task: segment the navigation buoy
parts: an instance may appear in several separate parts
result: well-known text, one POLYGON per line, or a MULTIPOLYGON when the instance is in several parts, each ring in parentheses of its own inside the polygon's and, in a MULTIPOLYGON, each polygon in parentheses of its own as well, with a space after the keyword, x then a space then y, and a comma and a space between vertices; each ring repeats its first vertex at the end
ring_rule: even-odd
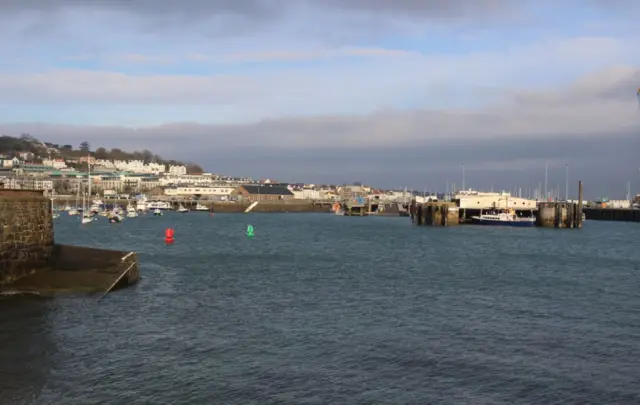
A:
POLYGON ((174 241, 174 230, 171 228, 167 228, 165 231, 165 243, 168 244, 172 244, 174 241))
POLYGON ((251 237, 255 235, 253 226, 252 225, 248 225, 246 231, 246 235, 249 237, 251 237))

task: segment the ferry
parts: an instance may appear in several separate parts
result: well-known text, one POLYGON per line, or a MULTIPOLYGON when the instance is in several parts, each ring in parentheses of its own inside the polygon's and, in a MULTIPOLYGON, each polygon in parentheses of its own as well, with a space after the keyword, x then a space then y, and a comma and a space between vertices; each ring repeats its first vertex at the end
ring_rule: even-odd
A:
POLYGON ((533 217, 518 217, 513 209, 508 209, 501 212, 488 214, 483 214, 476 216, 471 216, 472 224, 483 225, 501 226, 522 227, 532 227, 536 226, 536 219, 533 217))

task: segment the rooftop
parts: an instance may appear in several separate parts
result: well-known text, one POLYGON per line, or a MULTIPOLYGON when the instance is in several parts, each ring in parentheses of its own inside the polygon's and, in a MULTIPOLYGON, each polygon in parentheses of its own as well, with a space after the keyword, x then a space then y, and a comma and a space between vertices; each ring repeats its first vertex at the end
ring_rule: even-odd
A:
POLYGON ((278 195, 294 195, 285 185, 279 185, 263 184, 261 185, 243 185, 242 187, 250 194, 278 195))

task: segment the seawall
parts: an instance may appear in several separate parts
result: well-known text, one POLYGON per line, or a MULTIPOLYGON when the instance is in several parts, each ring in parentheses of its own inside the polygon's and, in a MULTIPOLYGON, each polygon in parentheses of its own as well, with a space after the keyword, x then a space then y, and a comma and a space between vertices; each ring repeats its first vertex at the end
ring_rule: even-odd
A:
POLYGON ((584 208, 583 211, 585 213, 586 219, 591 220, 618 221, 636 222, 640 222, 640 210, 636 209, 626 209, 604 208, 584 208))
MULTIPOLYGON (((294 201, 264 201, 266 202, 261 202, 253 208, 251 212, 256 213, 329 213, 331 209, 331 204, 314 204, 306 201, 302 202, 294 201)), ((225 213, 242 213, 249 207, 250 203, 238 202, 240 203, 219 202, 202 205, 209 207, 213 206, 214 212, 225 213)))
POLYGON ((35 272, 46 268, 53 252, 54 234, 51 210, 51 201, 38 191, 13 190, 0 190, 0 287, 35 272))
POLYGON ((36 291, 41 293, 50 294, 63 292, 86 293, 104 293, 110 288, 114 290, 134 284, 140 279, 137 254, 132 252, 128 253, 123 251, 68 245, 54 245, 53 252, 46 270, 37 272, 17 280, 10 286, 15 290, 26 292, 36 291))
POLYGON ((136 283, 139 279, 138 262, 137 253, 93 248, 54 244, 54 230, 50 199, 43 196, 42 191, 4 190, 0 191, 0 294, 29 293, 50 295, 59 292, 75 292, 92 293, 105 292, 136 283))

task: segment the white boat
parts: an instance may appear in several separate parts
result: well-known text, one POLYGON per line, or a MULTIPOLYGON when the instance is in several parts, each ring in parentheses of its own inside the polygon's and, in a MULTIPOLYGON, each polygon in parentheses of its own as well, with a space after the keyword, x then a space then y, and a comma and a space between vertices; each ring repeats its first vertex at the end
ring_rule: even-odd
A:
POLYGON ((480 225, 506 226, 517 227, 532 227, 536 226, 536 221, 535 217, 518 217, 513 209, 507 209, 497 213, 483 214, 471 217, 472 223, 480 225))
POLYGON ((120 214, 112 213, 108 218, 109 222, 114 223, 118 223, 123 221, 124 219, 120 214))
POLYGON ((129 204, 128 204, 126 209, 128 218, 134 218, 138 216, 136 209, 133 205, 129 204))
POLYGON ((138 211, 145 212, 149 210, 148 201, 145 195, 142 195, 136 198, 136 210, 138 211))
POLYGON ((182 204, 180 204, 178 209, 176 210, 180 213, 184 213, 189 212, 189 209, 185 208, 182 204))
POLYGON ((195 210, 198 211, 209 211, 209 208, 203 205, 198 202, 196 205, 195 210))
POLYGON ((153 215, 156 216, 162 216, 163 214, 161 210, 157 208, 153 211, 153 215))
POLYGON ((147 204, 148 209, 157 210, 155 209, 164 210, 170 210, 172 206, 168 203, 164 201, 152 201, 147 204))
POLYGON ((69 216, 76 216, 80 213, 79 212, 77 209, 73 208, 67 211, 67 212, 69 216))
POLYGON ((72 210, 72 207, 69 205, 67 205, 64 207, 64 211, 68 211, 67 212, 72 210))

